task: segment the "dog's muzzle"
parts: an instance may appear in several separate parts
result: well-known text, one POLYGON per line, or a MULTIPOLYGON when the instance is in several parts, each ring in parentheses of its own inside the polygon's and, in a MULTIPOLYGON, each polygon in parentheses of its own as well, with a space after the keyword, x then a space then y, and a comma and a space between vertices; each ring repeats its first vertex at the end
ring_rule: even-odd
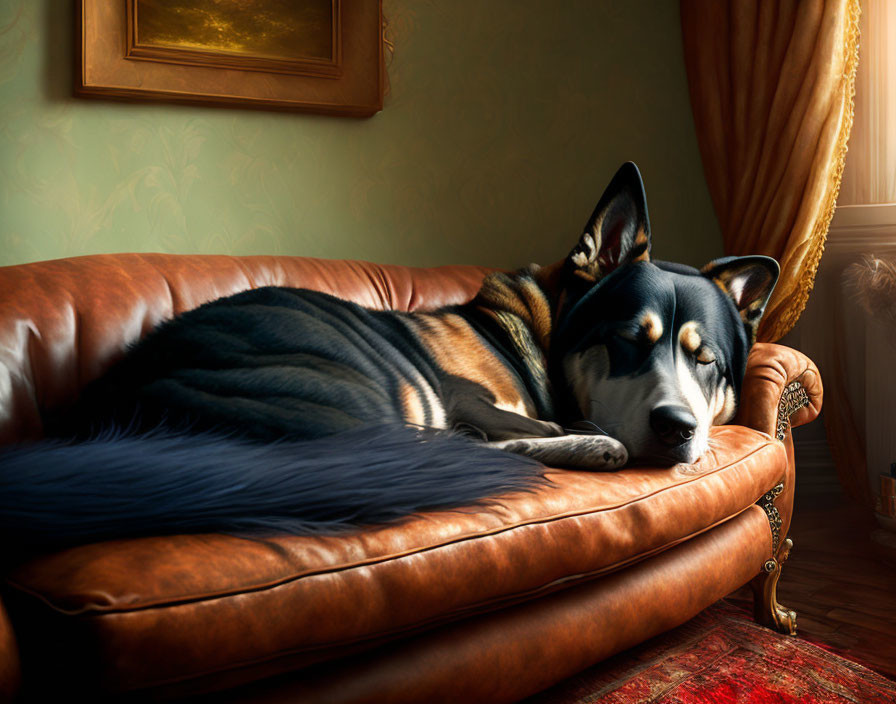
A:
POLYGON ((689 409, 682 406, 670 405, 664 405, 653 409, 650 414, 649 421, 652 429, 665 446, 675 447, 693 440, 697 426, 697 420, 689 409))

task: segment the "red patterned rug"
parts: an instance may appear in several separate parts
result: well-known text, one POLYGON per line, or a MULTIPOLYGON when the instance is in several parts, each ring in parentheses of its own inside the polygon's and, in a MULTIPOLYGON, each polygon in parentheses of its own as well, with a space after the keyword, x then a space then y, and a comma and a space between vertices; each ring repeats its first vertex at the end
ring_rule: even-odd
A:
POLYGON ((890 704, 896 701, 896 683, 863 666, 798 638, 784 636, 756 624, 748 613, 726 602, 719 602, 682 626, 601 663, 526 701, 526 704, 627 704, 635 702, 649 702, 661 704, 726 704, 732 702, 815 704, 841 703, 890 704))

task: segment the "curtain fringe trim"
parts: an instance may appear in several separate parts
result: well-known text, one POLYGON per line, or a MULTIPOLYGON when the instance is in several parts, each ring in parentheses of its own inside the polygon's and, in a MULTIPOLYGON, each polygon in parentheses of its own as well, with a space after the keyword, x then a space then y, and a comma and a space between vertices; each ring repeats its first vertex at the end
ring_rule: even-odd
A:
POLYGON ((791 305, 771 322, 770 330, 764 330, 760 338, 766 341, 777 341, 793 328, 806 306, 824 249, 840 188, 854 115, 855 85, 859 56, 859 42, 860 38, 859 23, 861 12, 860 0, 848 0, 846 39, 846 62, 844 77, 846 83, 844 97, 846 101, 845 112, 835 150, 835 162, 828 179, 829 189, 824 209, 819 215, 814 226, 807 263, 798 279, 796 293, 791 299, 791 305))

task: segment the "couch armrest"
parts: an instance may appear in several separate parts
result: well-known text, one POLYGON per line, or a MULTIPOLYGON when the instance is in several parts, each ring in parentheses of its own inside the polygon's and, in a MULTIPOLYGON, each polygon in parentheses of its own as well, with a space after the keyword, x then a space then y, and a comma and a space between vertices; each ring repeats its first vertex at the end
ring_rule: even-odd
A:
POLYGON ((814 419, 821 410, 823 392, 821 378, 817 368, 813 362, 801 352, 785 346, 768 343, 756 343, 750 352, 743 384, 739 409, 734 422, 766 433, 781 440, 785 438, 788 427, 796 427, 814 419))

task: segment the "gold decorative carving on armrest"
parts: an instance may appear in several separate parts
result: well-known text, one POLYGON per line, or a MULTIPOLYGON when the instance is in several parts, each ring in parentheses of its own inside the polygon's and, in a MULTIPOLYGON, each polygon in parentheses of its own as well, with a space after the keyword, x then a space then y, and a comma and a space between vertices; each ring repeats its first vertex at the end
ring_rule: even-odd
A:
POLYGON ((783 491, 785 483, 781 482, 774 487, 763 496, 758 503, 765 512, 769 522, 772 535, 773 549, 773 554, 777 552, 779 546, 782 521, 780 514, 775 504, 775 500, 783 491))
POLYGON ((808 394, 805 389, 799 381, 794 381, 787 385, 782 393, 778 408, 778 412, 776 434, 777 439, 783 441, 789 424, 790 417, 800 409, 809 405, 809 399, 808 394))

